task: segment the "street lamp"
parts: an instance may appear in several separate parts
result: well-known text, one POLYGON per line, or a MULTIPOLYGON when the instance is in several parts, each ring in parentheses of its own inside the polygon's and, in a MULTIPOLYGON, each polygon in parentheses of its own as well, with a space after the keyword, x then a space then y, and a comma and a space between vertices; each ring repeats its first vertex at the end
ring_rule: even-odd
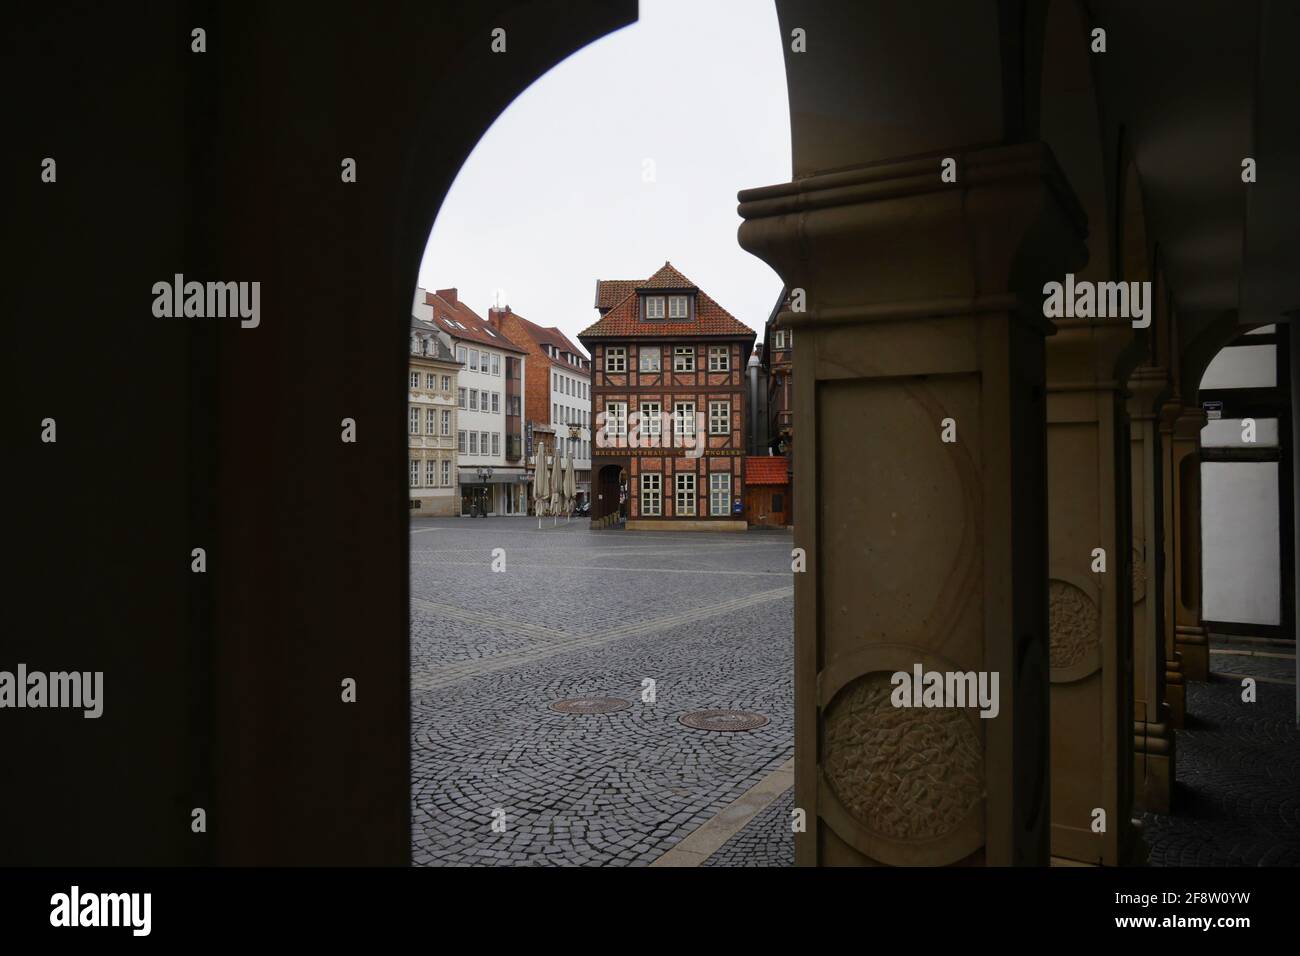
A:
MULTIPOLYGON (((481 484, 485 484, 489 481, 493 473, 492 467, 478 467, 477 474, 481 484)), ((487 516, 486 500, 488 496, 488 489, 484 488, 481 493, 483 501, 480 505, 480 512, 483 517, 487 516)))

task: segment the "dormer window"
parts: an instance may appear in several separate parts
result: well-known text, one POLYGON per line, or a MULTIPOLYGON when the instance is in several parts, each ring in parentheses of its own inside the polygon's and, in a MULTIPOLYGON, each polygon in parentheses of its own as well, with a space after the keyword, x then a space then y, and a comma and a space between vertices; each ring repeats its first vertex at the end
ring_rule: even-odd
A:
POLYGON ((676 320, 684 320, 688 318, 688 301, 687 296, 681 295, 677 295, 668 297, 669 318, 676 320))
POLYGON ((646 319, 663 319, 665 314, 665 301, 663 296, 649 296, 645 298, 646 314, 646 319))

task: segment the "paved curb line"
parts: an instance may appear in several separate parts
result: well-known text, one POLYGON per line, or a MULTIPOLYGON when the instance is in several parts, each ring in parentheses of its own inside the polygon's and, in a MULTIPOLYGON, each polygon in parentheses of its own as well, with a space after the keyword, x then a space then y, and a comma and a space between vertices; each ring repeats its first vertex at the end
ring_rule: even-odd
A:
POLYGON ((698 867, 755 817, 779 798, 794 782, 794 757, 760 781, 662 856, 651 863, 651 867, 698 867))

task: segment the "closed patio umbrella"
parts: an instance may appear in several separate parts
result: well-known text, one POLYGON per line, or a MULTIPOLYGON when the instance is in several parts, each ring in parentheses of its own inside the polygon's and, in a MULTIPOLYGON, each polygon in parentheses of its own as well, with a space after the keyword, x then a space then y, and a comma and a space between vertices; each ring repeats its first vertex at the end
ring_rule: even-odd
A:
POLYGON ((546 508, 549 495, 548 478, 546 463, 545 444, 539 444, 537 449, 535 466, 533 495, 540 528, 540 519, 546 508))
POLYGON ((552 469, 548 479, 548 490, 550 494, 551 513, 557 517, 562 504, 563 486, 563 473, 558 445, 552 461, 552 469))
POLYGON ((566 502, 566 513, 571 515, 576 501, 576 477, 574 461, 571 451, 566 463, 564 481, 564 491, 566 502))

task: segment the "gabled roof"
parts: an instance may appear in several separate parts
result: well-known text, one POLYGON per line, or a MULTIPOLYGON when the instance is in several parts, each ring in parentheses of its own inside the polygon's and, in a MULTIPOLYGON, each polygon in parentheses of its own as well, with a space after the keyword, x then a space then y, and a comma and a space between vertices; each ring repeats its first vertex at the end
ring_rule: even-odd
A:
POLYGON ((624 296, 595 323, 579 333, 578 339, 609 337, 680 337, 686 335, 756 337, 755 331, 734 317, 669 263, 665 262, 664 266, 648 279, 629 284, 627 279, 597 284, 597 299, 599 303, 603 286, 617 283, 624 296), (689 321, 657 320, 650 322, 641 322, 639 298, 635 293, 642 289, 673 289, 694 290, 696 294, 695 318, 689 321), (624 291, 624 285, 631 285, 624 291))
POLYGON ((425 301, 433 310, 435 325, 456 339, 486 345, 507 351, 526 353, 526 349, 520 347, 499 331, 493 328, 457 297, 455 288, 425 293, 425 301))
POLYGON ((746 456, 745 461, 745 481, 747 485, 783 485, 789 482, 788 459, 783 456, 746 456))
POLYGON ((699 288, 672 266, 667 260, 662 268, 645 281, 637 285, 638 289, 670 288, 675 289, 695 289, 699 288))
MULTIPOLYGON (((543 327, 512 311, 505 311, 501 314, 509 315, 518 321, 520 326, 534 342, 540 345, 550 345, 561 351, 569 352, 581 360, 589 361, 589 357, 557 327, 543 327)), ((562 365, 567 364, 555 359, 556 363, 562 365)))

